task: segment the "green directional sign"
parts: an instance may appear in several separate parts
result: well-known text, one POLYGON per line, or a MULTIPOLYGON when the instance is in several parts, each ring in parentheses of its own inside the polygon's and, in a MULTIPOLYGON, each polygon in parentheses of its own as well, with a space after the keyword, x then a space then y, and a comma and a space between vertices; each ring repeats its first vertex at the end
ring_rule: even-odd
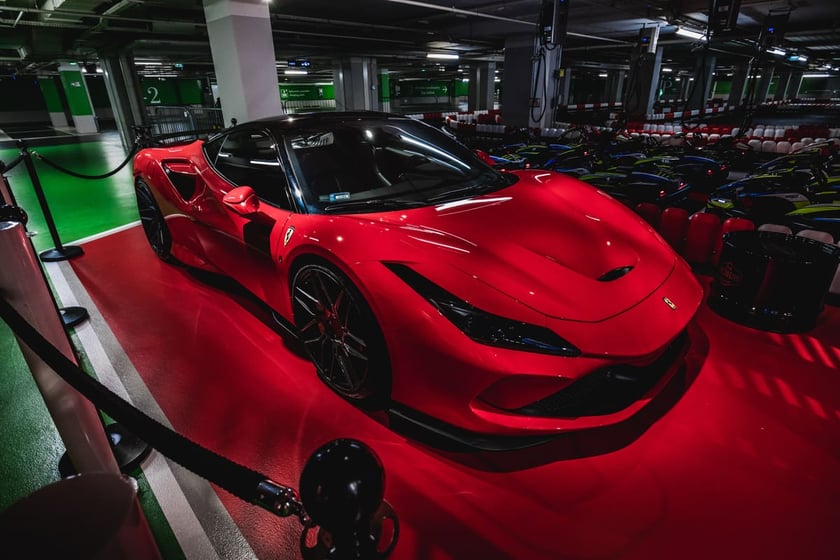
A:
POLYGON ((279 84, 280 97, 282 101, 304 101, 329 100, 335 98, 334 85, 302 84, 279 84))

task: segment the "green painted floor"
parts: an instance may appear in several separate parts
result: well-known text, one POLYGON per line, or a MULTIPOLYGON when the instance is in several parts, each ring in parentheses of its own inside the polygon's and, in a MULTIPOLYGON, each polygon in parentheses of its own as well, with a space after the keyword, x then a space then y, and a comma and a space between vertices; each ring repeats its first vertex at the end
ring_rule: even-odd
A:
MULTIPOLYGON (((43 486, 59 480, 58 462, 65 449, 14 337, 6 324, 0 321, 0 511, 43 486)), ((55 221, 61 242, 67 244, 138 220, 129 164, 114 176, 99 180, 86 180, 67 175, 34 158, 36 169, 55 221)), ((104 134, 102 141, 40 147, 31 149, 61 166, 81 174, 96 175, 105 173, 117 167, 127 156, 116 133, 104 134)), ((36 251, 54 247, 25 166, 21 163, 5 174, 17 202, 29 215, 28 232, 37 234, 31 238, 36 251)), ((185 557, 140 469, 130 474, 138 481, 140 501, 162 554, 167 559, 179 559, 185 557)), ((1 149, 0 160, 9 165, 20 153, 18 149, 1 149)))
MULTIPOLYGON (((136 205, 132 184, 130 163, 113 176, 106 179, 94 180, 79 179, 59 171, 33 157, 36 169, 57 228, 61 243, 66 244, 138 220, 136 205)), ((62 167, 83 175, 97 175, 106 173, 116 168, 127 156, 116 133, 105 133, 102 141, 37 147, 30 149, 62 167)), ((19 205, 29 213, 29 232, 39 232, 32 240, 38 251, 54 247, 24 163, 21 163, 5 174, 19 205)), ((20 153, 18 149, 1 149, 0 160, 9 165, 20 153)))

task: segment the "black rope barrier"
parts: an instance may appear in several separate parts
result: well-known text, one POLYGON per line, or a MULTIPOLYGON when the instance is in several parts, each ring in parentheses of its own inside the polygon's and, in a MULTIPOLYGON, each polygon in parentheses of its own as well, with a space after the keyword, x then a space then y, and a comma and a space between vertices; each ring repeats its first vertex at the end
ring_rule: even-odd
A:
POLYGON ((239 498, 264 508, 281 517, 295 515, 307 526, 310 522, 294 489, 282 486, 270 480, 268 476, 234 462, 194 442, 155 420, 112 392, 70 360, 35 329, 4 299, 0 297, 0 316, 20 339, 63 379, 100 409, 134 433, 142 436, 151 446, 197 475, 209 480, 239 498))
POLYGON ((130 162, 133 157, 139 150, 138 144, 135 144, 124 161, 112 171, 98 175, 85 175, 68 169, 52 161, 45 156, 37 152, 33 151, 32 154, 34 156, 51 167, 61 172, 78 178, 90 180, 98 180, 107 178, 112 176, 120 171, 130 162))
POLYGON ((49 166, 65 174, 82 179, 93 180, 101 180, 112 176, 122 170, 141 149, 158 145, 163 140, 188 136, 192 136, 194 140, 204 135, 219 131, 212 129, 201 129, 169 133, 160 135, 151 135, 149 127, 134 127, 135 135, 134 143, 125 160, 117 167, 111 171, 97 175, 87 175, 70 170, 51 160, 42 154, 34 151, 31 154, 49 166))

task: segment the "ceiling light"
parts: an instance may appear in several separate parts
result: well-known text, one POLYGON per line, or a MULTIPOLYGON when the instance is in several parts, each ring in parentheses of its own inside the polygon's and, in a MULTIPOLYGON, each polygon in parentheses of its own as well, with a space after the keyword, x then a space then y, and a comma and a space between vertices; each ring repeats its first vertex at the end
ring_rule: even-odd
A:
POLYGON ((600 78, 607 78, 608 76, 608 74, 606 73, 599 73, 598 76, 600 78))
POLYGON ((458 54, 438 53, 428 53, 426 58, 433 59, 443 59, 456 60, 460 57, 458 54))
POLYGON ((706 41, 706 37, 704 33, 694 30, 682 27, 677 27, 675 34, 695 39, 706 41))
POLYGON ((786 55, 786 51, 780 48, 776 47, 772 47, 768 49, 765 51, 771 54, 779 56, 783 56, 786 55))
POLYGON ((803 74, 803 78, 826 78, 830 77, 830 75, 826 73, 811 73, 809 74, 803 74))
POLYGON ((308 71, 300 69, 285 69, 284 72, 285 75, 307 75, 308 71))
POLYGON ((669 73, 673 72, 673 69, 669 67, 662 67, 661 70, 662 72, 669 73))

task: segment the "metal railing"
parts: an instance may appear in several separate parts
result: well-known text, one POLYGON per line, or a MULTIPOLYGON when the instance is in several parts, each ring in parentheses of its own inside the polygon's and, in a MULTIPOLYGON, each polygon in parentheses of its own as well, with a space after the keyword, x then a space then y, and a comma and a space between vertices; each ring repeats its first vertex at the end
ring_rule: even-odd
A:
POLYGON ((198 106, 165 106, 155 105, 146 107, 147 122, 152 136, 159 136, 166 137, 165 143, 169 144, 185 142, 205 137, 224 128, 225 126, 221 109, 198 106))

